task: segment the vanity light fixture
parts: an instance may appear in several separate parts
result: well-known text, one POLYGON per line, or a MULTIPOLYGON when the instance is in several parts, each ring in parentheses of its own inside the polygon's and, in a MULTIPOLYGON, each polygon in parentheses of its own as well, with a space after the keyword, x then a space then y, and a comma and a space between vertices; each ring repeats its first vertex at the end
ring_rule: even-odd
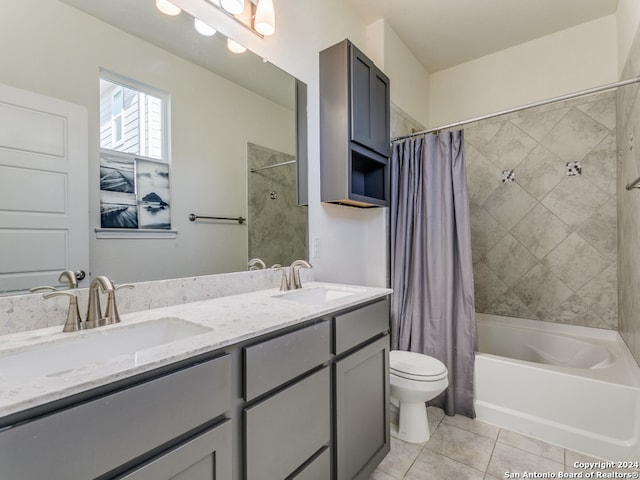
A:
POLYGON ((222 8, 231 14, 236 15, 242 13, 244 10, 244 0, 221 0, 221 4, 222 8))
POLYGON ((246 51, 246 47, 243 46, 230 38, 227 38, 227 48, 232 52, 238 54, 244 53, 246 51))
POLYGON ((171 16, 175 16, 181 13, 181 9, 167 0, 156 0, 155 3, 157 8, 163 13, 171 16))
POLYGON ((266 36, 272 35, 275 31, 275 17, 273 0, 259 0, 257 6, 254 24, 255 30, 259 33, 266 36))
POLYGON ((218 31, 212 27, 198 18, 194 18, 194 26, 197 31, 202 35, 207 36, 211 36, 213 35, 218 31))

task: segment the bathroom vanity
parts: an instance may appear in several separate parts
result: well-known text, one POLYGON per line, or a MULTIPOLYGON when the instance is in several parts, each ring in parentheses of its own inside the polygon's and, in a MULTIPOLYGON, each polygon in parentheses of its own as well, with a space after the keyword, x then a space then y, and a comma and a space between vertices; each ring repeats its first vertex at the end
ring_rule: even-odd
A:
POLYGON ((56 328, 4 336, 6 348, 0 349, 0 372, 7 372, 0 398, 0 478, 99 479, 241 479, 252 480, 315 479, 366 479, 389 451, 388 394, 389 313, 388 290, 314 283, 286 294, 272 289, 125 315, 122 324, 88 331, 61 334, 56 328), (94 364, 89 353, 84 363, 71 368, 42 366, 43 375, 21 371, 23 383, 10 374, 12 356, 25 361, 31 353, 59 344, 67 351, 75 350, 77 342, 101 340, 125 345, 118 330, 132 343, 132 351, 94 364), (164 332, 152 346, 137 350, 136 338, 154 339, 159 327, 164 332))

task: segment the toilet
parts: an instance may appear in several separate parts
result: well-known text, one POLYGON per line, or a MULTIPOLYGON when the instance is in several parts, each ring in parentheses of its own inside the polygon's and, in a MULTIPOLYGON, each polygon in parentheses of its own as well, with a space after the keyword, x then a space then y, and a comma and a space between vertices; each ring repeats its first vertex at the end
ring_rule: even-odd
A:
POLYGON ((395 437, 411 443, 422 443, 430 439, 430 434, 425 403, 442 393, 448 386, 448 372, 446 366, 437 359, 427 355, 407 351, 391 350, 390 355, 390 394, 392 406, 392 415, 397 408, 398 418, 397 424, 392 421, 391 434, 395 437))

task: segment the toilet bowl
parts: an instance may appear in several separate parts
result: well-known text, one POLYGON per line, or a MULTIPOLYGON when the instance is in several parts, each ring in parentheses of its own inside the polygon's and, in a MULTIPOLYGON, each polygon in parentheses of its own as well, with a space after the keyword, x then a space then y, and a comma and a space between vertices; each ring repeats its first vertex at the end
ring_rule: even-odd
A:
POLYGON ((392 421, 391 434, 395 437, 411 443, 421 443, 426 441, 430 438, 430 434, 425 403, 442 393, 448 386, 448 372, 446 366, 435 358, 423 354, 412 352, 393 350, 390 354, 390 395, 392 405, 398 408, 398 420, 396 424, 392 421))

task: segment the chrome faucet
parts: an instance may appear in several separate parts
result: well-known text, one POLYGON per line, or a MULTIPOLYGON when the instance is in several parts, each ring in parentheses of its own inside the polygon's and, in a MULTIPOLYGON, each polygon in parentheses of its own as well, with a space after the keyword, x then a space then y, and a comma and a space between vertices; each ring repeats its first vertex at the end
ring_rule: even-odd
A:
POLYGON ((299 272, 300 268, 304 268, 311 269, 312 267, 307 261, 303 260, 294 260, 290 266, 291 274, 290 272, 291 278, 291 284, 290 288, 295 289, 302 288, 302 284, 300 278, 300 274, 299 272))
POLYGON ((98 276, 91 281, 89 292, 89 299, 86 320, 86 328, 92 328, 106 324, 119 323, 120 319, 115 296, 116 289, 125 288, 134 288, 134 286, 129 284, 120 285, 116 287, 107 276, 98 276), (107 302, 106 313, 104 317, 102 315, 100 299, 100 291, 107 294, 107 302))
POLYGON ((105 276, 98 276, 92 280, 90 285, 88 297, 88 304, 86 318, 86 328, 93 328, 106 323, 103 318, 102 314, 99 289, 104 293, 114 292, 114 284, 105 276))

